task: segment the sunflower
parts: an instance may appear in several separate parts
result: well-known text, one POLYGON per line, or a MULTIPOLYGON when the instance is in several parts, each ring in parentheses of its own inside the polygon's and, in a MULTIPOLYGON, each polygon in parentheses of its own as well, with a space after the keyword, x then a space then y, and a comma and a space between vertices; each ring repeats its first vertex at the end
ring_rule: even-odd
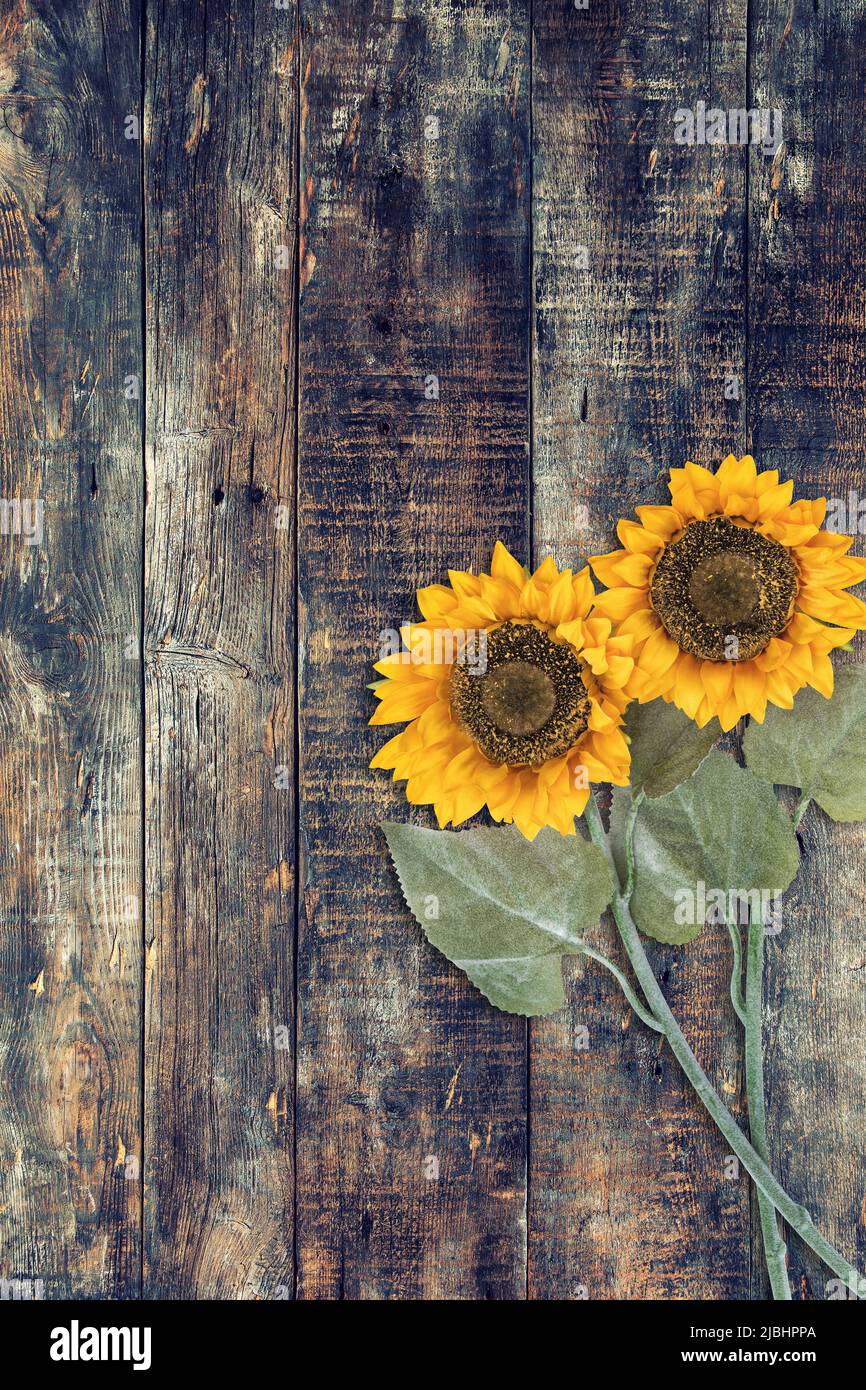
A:
POLYGON ((616 530, 623 548, 589 560, 594 572, 608 588, 597 599, 593 614, 614 621, 618 635, 633 637, 635 669, 627 688, 642 704, 660 696, 679 707, 702 728, 715 715, 726 732, 746 713, 763 722, 767 703, 791 709, 796 692, 808 684, 828 698, 833 691, 833 671, 828 652, 849 642, 858 628, 866 627, 866 604, 843 590, 866 578, 866 560, 847 555, 852 538, 823 530, 826 499, 793 501, 793 482, 780 483, 777 470, 758 472, 753 457, 728 455, 715 474, 690 462, 670 472, 671 506, 638 506, 639 521, 621 520, 616 530))
POLYGON ((515 824, 529 840, 546 824, 565 834, 575 834, 574 819, 584 811, 591 781, 628 783, 629 751, 621 726, 627 699, 625 688, 633 674, 632 635, 614 635, 610 618, 590 613, 595 597, 589 570, 560 572, 550 557, 531 575, 498 541, 489 573, 449 572, 450 583, 419 589, 417 599, 424 621, 402 628, 403 650, 387 654, 375 667, 384 678, 373 686, 380 703, 370 724, 409 723, 375 755, 370 766, 392 770, 395 780, 405 780, 408 802, 433 805, 440 827, 460 824, 487 806, 494 820, 515 824))

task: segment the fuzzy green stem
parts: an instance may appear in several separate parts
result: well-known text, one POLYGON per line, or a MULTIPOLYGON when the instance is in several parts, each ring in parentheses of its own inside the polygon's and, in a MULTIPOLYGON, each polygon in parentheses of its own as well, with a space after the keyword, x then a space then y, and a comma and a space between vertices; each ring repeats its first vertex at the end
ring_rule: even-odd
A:
POLYGON ((598 962, 616 978, 630 1006, 647 1027, 658 1032, 663 1032, 662 1026, 641 1003, 637 995, 624 973, 607 957, 600 952, 582 943, 580 952, 598 962))
POLYGON ((742 990, 742 941, 738 923, 727 920, 727 925, 733 949, 733 960, 730 984, 730 995, 732 1004, 737 1015, 745 1027, 746 1019, 746 1006, 742 990))
MULTIPOLYGON (((612 910, 621 939, 645 998, 684 1073, 733 1152, 756 1183, 788 1223, 852 1291, 858 1292, 866 1288, 866 1283, 852 1265, 818 1233, 808 1212, 788 1195, 734 1120, 715 1091, 683 1035, 656 980, 630 912, 628 900, 622 889, 614 898, 612 910)), ((584 813, 592 840, 605 852, 616 878, 620 882, 612 852, 594 799, 590 796, 584 813)), ((631 812, 626 852, 629 884, 634 882, 633 827, 640 801, 639 795, 631 812)))
MULTIPOLYGON (((755 1149, 764 1162, 769 1162, 769 1150, 767 1141, 762 1032, 762 993, 764 950, 764 924, 760 918, 751 922, 748 929, 745 1028, 745 1066, 750 1138, 755 1149)), ((787 1248, 780 1232, 773 1204, 759 1186, 757 1195, 767 1268, 774 1300, 791 1302, 792 1296, 787 1269, 787 1248)))

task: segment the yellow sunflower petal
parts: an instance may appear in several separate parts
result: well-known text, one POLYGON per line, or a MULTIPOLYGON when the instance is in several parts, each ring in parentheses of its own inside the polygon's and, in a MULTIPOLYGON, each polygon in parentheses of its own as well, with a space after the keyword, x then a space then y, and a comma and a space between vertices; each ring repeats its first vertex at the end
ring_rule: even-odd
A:
POLYGON ((650 674, 657 677, 663 675, 669 670, 676 660, 680 650, 677 645, 668 635, 662 627, 658 627, 649 637, 642 648, 639 659, 641 667, 650 674))
POLYGON ((738 722, 745 712, 740 705, 733 689, 716 713, 723 732, 729 732, 738 722))
POLYGON ((705 727, 716 715, 716 709, 713 702, 709 697, 705 695, 694 717, 694 721, 699 728, 705 727))
POLYGON ((604 556, 594 557, 590 562, 594 572, 601 582, 611 587, 622 586, 639 587, 647 584, 653 564, 652 556, 641 554, 633 554, 621 549, 604 556))
POLYGON ((590 617, 584 620, 583 626, 586 634, 585 640, 587 645, 600 645, 607 642, 613 632, 613 625, 610 619, 599 615, 594 610, 590 617))
POLYGON ((705 502, 683 470, 671 470, 670 488, 672 500, 679 511, 689 519, 704 519, 713 511, 713 499, 708 498, 705 502))
POLYGON ((493 578, 506 581, 511 584, 519 591, 523 586, 527 578, 525 570, 511 554, 501 541, 497 541, 494 550, 491 565, 491 573, 493 578))
POLYGON ((600 581, 607 585, 618 585, 621 581, 616 567, 619 561, 629 559, 629 553, 621 548, 601 555, 591 556, 589 562, 593 572, 600 581))
POLYGON ((458 597, 449 586, 439 585, 432 585, 417 591, 417 600, 420 611, 425 619, 432 622, 440 622, 447 621, 447 616, 458 604, 458 597))
POLYGON ((765 688, 764 673, 751 661, 734 664, 733 672, 733 683, 734 693, 741 713, 752 713, 754 709, 760 707, 762 700, 765 704, 765 688))
POLYGON ((685 522, 683 515, 673 506, 648 505, 641 505, 635 509, 642 525, 646 530, 666 543, 679 531, 683 529, 685 522))
POLYGON ((559 624, 556 629, 556 636, 561 640, 569 643, 576 649, 581 649, 586 641, 586 623, 580 619, 575 619, 569 622, 559 624))
POLYGON ((700 664, 691 654, 682 653, 676 665, 674 690, 677 704, 690 718, 694 719, 701 704, 705 697, 704 687, 701 678, 700 664))
POLYGON ((404 731, 394 736, 377 751, 369 765, 371 769, 380 769, 391 770, 397 766, 403 745, 404 731))
MULTIPOLYGON (((764 651, 754 658, 755 664, 759 670, 765 673, 778 669, 785 664, 790 654, 794 642, 781 638, 772 638, 764 651)), ((790 630, 790 626, 786 631, 790 630)))
POLYGON ((777 484, 764 490, 759 497, 758 504, 758 515, 762 521, 778 516, 790 503, 793 495, 793 482, 789 481, 783 484, 777 484))
POLYGON ((536 569, 531 577, 536 583, 545 587, 550 587, 559 578, 559 571, 555 562, 552 557, 548 556, 536 569))
POLYGON ((787 677, 783 670, 775 670, 766 674, 767 692, 769 700, 780 707, 788 709, 793 707, 793 698, 796 691, 801 688, 799 684, 787 677))
POLYGON ((649 607, 633 611, 618 627, 618 633, 632 635, 637 643, 642 643, 661 627, 659 620, 655 613, 649 607))
POLYGON ((801 588, 797 601, 800 610, 810 616, 841 625, 859 628, 866 627, 866 603, 853 595, 828 590, 815 586, 806 585, 801 588))
POLYGON ((580 617, 584 617, 589 613, 595 598, 595 591, 590 572, 588 564, 572 577, 572 586, 574 598, 574 610, 580 617))
POLYGON ((828 655, 824 654, 813 658, 813 668, 807 683, 827 698, 831 698, 834 688, 834 671, 828 655))
POLYGON ((726 512, 729 499, 734 495, 747 499, 754 496, 757 473, 754 459, 748 455, 738 458, 731 453, 722 462, 716 475, 721 503, 726 512))
POLYGON ((625 550, 633 554, 643 554, 656 557, 661 547, 661 539, 639 523, 626 519, 621 519, 616 526, 617 535, 625 550))
POLYGON ((612 690, 620 690, 624 688, 630 679, 635 664, 632 657, 617 655, 612 652, 609 656, 605 682, 607 687, 612 690))
POLYGON ((422 713, 436 698, 436 688, 433 682, 410 686, 391 682, 389 688, 375 692, 382 702, 370 719, 371 726, 413 720, 422 713))
MULTIPOLYGON (((593 611, 594 588, 588 566, 575 575, 546 559, 530 577, 502 545, 497 547, 488 574, 451 570, 449 586, 430 586, 422 591, 424 622, 404 625, 402 634, 407 650, 382 659, 376 665, 384 679, 375 686, 378 707, 370 723, 404 722, 406 727, 375 754, 372 763, 404 783, 409 804, 432 804, 439 826, 462 824, 486 806, 493 820, 516 824, 531 839, 546 824, 573 836, 575 819, 586 805, 588 786, 582 772, 623 786, 628 780, 629 750, 621 728, 629 696, 626 687, 633 670, 634 634, 614 632, 612 617, 593 611), (447 632, 478 629, 493 634, 507 622, 530 622, 555 642, 567 642, 578 657, 591 704, 586 728, 571 753, 558 755, 537 766, 509 766, 490 762, 452 709, 455 689, 451 663, 461 660, 461 649, 447 649, 447 632)), ((626 573, 645 584, 650 565, 637 551, 637 564, 628 564, 626 573)))
POLYGON ((451 823, 456 827, 479 812, 485 806, 487 798, 484 790, 470 785, 464 785, 454 790, 450 817, 451 823))
POLYGON ((707 696, 716 708, 720 708, 732 690, 733 672, 731 663, 722 661, 718 662, 705 660, 700 663, 700 673, 703 686, 707 696))
POLYGON ((480 577, 468 572, 448 570, 449 581, 453 590, 461 597, 475 597, 481 593, 481 584, 480 577))
POLYGON ((597 596, 593 612, 608 617, 615 623, 620 622, 631 614, 647 606, 646 590, 631 588, 618 588, 605 591, 597 596))
POLYGON ((581 616, 576 609, 572 575, 570 570, 566 570, 559 577, 550 590, 547 618, 550 623, 557 625, 581 616))
POLYGON ((522 583, 519 589, 508 580, 481 574, 481 595, 484 600, 495 612, 500 621, 522 617, 523 613, 521 598, 522 583))

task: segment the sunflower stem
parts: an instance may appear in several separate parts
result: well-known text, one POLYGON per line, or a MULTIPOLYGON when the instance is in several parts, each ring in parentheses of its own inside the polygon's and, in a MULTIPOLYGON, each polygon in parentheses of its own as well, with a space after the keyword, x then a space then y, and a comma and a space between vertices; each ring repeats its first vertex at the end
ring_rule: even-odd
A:
MULTIPOLYGON (((762 1021, 762 995, 764 952, 764 922, 759 918, 750 922, 748 930, 745 1030, 745 1071, 750 1137, 755 1150, 765 1162, 769 1162, 769 1149, 767 1137, 763 1058, 762 1021)), ((773 1205, 761 1188, 757 1186, 757 1194, 765 1256, 773 1298, 778 1301, 791 1301, 792 1297, 787 1268, 787 1248, 780 1231, 773 1205)))
POLYGON ((581 948, 581 953, 598 962, 616 978, 630 1006, 648 1028, 661 1033, 663 1029, 662 1025, 640 1001, 635 991, 625 975, 611 960, 602 953, 584 944, 581 948))
MULTIPOLYGON (((669 1007, 648 960, 630 911, 629 902, 622 887, 613 900, 612 911, 622 942, 651 1011, 684 1073, 718 1128, 757 1186, 789 1224, 852 1292, 862 1297, 866 1288, 866 1282, 858 1272, 816 1229, 807 1210, 795 1202, 781 1186, 763 1159, 738 1126, 715 1091, 688 1044, 669 1007)), ((591 795, 584 813, 591 838, 607 855, 617 883, 622 884, 595 800, 591 795)), ((634 849, 626 845, 626 859, 631 861, 633 882, 634 849)), ((636 808, 628 820, 632 841, 636 808)), ((639 808, 642 793, 634 799, 639 808)))
POLYGON ((738 923, 728 920, 726 924, 730 935, 733 951, 733 959, 730 984, 730 995, 733 1008, 745 1027, 746 1021, 746 1006, 742 988, 742 967, 743 963, 742 940, 738 923))

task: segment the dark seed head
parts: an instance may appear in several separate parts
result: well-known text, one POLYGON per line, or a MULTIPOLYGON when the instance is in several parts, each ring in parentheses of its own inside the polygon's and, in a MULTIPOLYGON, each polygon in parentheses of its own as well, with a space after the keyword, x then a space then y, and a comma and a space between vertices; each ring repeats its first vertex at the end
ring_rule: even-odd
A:
POLYGON ((578 658, 570 647, 553 639, 533 624, 507 622, 488 634, 485 672, 478 672, 465 665, 454 664, 451 677, 452 707, 460 723, 485 755, 495 764, 540 765, 570 750, 587 729, 591 704, 578 658))
POLYGON ((689 582, 689 596, 694 606, 706 622, 729 631, 733 625, 745 622, 751 617, 759 598, 759 586, 756 566, 748 555, 724 552, 708 555, 697 563, 691 574, 689 582))
POLYGON ((705 660, 748 660, 760 654, 789 621, 798 587, 797 570, 787 549, 778 542, 720 516, 704 521, 693 521, 662 554, 650 584, 651 602, 666 631, 684 651, 705 660))
POLYGON ((556 692, 551 678, 540 668, 518 659, 501 665, 483 679, 481 699, 482 708, 493 726, 503 732, 519 736, 538 732, 547 723, 555 708, 556 692))

